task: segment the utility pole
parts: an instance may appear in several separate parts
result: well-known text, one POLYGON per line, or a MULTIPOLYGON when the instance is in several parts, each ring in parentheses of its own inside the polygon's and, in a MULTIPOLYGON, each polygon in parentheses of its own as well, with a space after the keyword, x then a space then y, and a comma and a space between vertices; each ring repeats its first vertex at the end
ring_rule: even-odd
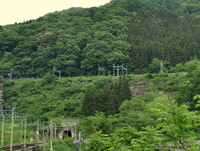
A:
POLYGON ((79 151, 81 151, 82 147, 81 149, 81 142, 82 144, 81 140, 82 142, 81 137, 81 132, 79 130, 79 151))
POLYGON ((163 61, 161 61, 160 64, 160 72, 163 73, 164 65, 163 66, 163 61))
POLYGON ((57 70, 57 71, 59 74, 59 79, 61 76, 61 70, 57 70))
POLYGON ((77 134, 76 125, 75 126, 75 138, 77 138, 77 134))
POLYGON ((98 77, 102 72, 105 77, 105 68, 100 66, 98 63, 98 77))
POLYGON ((38 123, 36 131, 36 141, 38 144, 39 140, 39 121, 36 123, 38 123))
POLYGON ((12 80, 13 72, 14 69, 11 69, 10 76, 10 82, 12 80))
POLYGON ((2 111, 2 125, 1 138, 1 146, 3 146, 4 138, 4 116, 2 111))
POLYGON ((44 142, 43 147, 43 151, 45 151, 45 133, 44 120, 43 123, 43 130, 42 128, 43 132, 43 144, 44 142))
POLYGON ((57 126, 55 122, 54 129, 54 137, 56 140, 57 132, 57 126))
POLYGON ((14 106, 12 109, 11 122, 11 130, 10 143, 10 151, 13 151, 13 132, 14 118, 14 106))
POLYGON ((21 136, 20 143, 23 144, 23 125, 24 123, 22 119, 21 126, 21 136))
POLYGON ((25 115, 25 119, 24 132, 24 151, 26 151, 26 137, 27 123, 27 115, 25 115))
POLYGON ((113 76, 115 76, 115 65, 113 63, 113 76))
POLYGON ((53 66, 53 76, 55 72, 57 70, 55 66, 53 66))
POLYGON ((49 131, 50 127, 47 127, 47 133, 46 131, 47 137, 47 142, 49 139, 49 131))
POLYGON ((53 136, 53 126, 52 121, 51 119, 50 128, 50 151, 53 151, 53 146, 52 142, 53 136))
POLYGON ((1 145, 3 145, 3 140, 4 142, 3 138, 4 140, 4 120, 3 107, 3 84, 0 84, 0 120, 2 117, 2 123, 1 127, 2 125, 1 129, 2 127, 1 136, 1 145))
POLYGON ((21 130, 20 129, 21 134, 19 138, 20 138, 20 143, 23 144, 22 142, 23 138, 23 126, 24 116, 20 116, 20 113, 18 117, 18 115, 15 111, 15 107, 7 106, 6 107, 4 106, 7 109, 2 108, 1 116, 2 120, 1 133, 1 145, 4 145, 4 137, 5 121, 8 120, 10 121, 11 119, 10 130, 10 136, 9 147, 9 151, 13 151, 14 133, 14 122, 17 121, 22 121, 21 124, 20 128, 21 130))
POLYGON ((117 76, 119 76, 119 67, 117 67, 117 76))
POLYGON ((3 84, 0 84, 0 119, 3 114, 3 84))

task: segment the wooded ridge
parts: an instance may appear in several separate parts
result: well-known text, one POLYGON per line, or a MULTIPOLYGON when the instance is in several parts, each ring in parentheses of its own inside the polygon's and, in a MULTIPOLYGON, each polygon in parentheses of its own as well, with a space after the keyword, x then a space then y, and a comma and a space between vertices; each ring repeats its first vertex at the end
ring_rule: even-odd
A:
POLYGON ((52 72, 52 68, 56 67, 57 70, 61 70, 63 76, 97 75, 98 69, 98 64, 106 69, 107 73, 112 70, 112 64, 124 64, 130 72, 138 73, 153 72, 150 65, 155 58, 163 61, 165 67, 172 67, 179 63, 184 63, 194 58, 200 58, 200 28, 199 24, 200 18, 200 2, 197 0, 112 0, 110 3, 100 7, 85 8, 73 8, 59 12, 50 13, 35 20, 26 21, 22 23, 16 23, 12 25, 0 26, 0 75, 7 77, 11 69, 13 69, 13 76, 17 77, 24 76, 28 76, 41 77, 47 73, 52 72))

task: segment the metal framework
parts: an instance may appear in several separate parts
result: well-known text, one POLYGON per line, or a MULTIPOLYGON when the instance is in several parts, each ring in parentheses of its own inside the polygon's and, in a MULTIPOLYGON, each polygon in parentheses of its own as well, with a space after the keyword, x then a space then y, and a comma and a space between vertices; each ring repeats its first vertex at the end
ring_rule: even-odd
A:
POLYGON ((120 76, 120 71, 124 73, 124 70, 126 75, 127 75, 127 73, 128 69, 124 67, 124 64, 120 65, 114 65, 113 63, 113 76, 115 76, 115 72, 116 70, 117 74, 116 76, 120 76))
POLYGON ((162 60, 160 63, 160 72, 163 73, 164 71, 164 66, 162 60))
POLYGON ((101 73, 102 74, 105 76, 105 68, 100 66, 98 63, 98 77, 101 73))
POLYGON ((57 73, 59 74, 59 79, 61 76, 61 70, 57 70, 57 69, 54 65, 53 70, 53 74, 54 76, 56 72, 57 73))
POLYGON ((5 130, 9 128, 10 133, 10 137, 9 146, 7 146, 7 150, 9 147, 10 151, 13 151, 16 145, 14 145, 14 126, 16 125, 20 126, 21 135, 20 138, 20 145, 23 150, 26 151, 27 148, 29 144, 27 144, 27 127, 30 126, 36 126, 36 144, 38 144, 40 139, 40 133, 39 135, 40 130, 38 129, 41 129, 43 134, 43 136, 42 140, 44 144, 49 137, 49 139, 51 147, 50 150, 53 150, 52 140, 55 139, 56 139, 56 134, 57 128, 56 124, 54 125, 51 120, 51 122, 50 125, 44 125, 44 122, 41 122, 37 121, 36 123, 32 123, 28 122, 28 115, 23 113, 20 113, 16 112, 15 107, 11 105, 6 105, 8 106, 3 105, 3 86, 4 85, 0 84, 0 151, 3 147, 4 149, 5 137, 5 130), (6 127, 6 124, 10 126, 6 127))
POLYGON ((55 127, 51 121, 50 125, 44 125, 44 122, 42 122, 38 121, 33 123, 29 121, 28 123, 28 115, 23 113, 17 113, 14 107, 12 106, 6 106, 6 109, 3 108, 1 115, 0 121, 1 129, 1 134, 0 139, 1 137, 0 151, 3 146, 4 148, 5 129, 6 124, 9 124, 10 126, 10 136, 9 147, 10 151, 13 151, 14 146, 15 146, 13 142, 14 134, 14 126, 16 123, 19 127, 20 125, 21 136, 20 141, 21 149, 22 147, 24 151, 26 150, 29 144, 27 144, 27 127, 30 126, 35 126, 36 128, 36 143, 39 143, 40 137, 41 136, 41 138, 43 142, 43 144, 47 141, 49 141, 51 146, 50 150, 53 150, 52 141, 54 139, 56 139, 56 135, 57 127, 55 123, 55 127), (39 134, 41 128, 43 135, 41 135, 39 134))

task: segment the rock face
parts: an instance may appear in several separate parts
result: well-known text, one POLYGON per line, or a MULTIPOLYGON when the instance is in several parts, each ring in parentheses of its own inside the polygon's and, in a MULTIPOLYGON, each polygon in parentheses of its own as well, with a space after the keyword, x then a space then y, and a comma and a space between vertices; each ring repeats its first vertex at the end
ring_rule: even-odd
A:
POLYGON ((59 130, 58 137, 61 139, 65 139, 67 137, 74 137, 72 138, 76 137, 77 131, 76 127, 79 123, 79 121, 75 120, 65 120, 61 122, 61 124, 62 128, 59 130))

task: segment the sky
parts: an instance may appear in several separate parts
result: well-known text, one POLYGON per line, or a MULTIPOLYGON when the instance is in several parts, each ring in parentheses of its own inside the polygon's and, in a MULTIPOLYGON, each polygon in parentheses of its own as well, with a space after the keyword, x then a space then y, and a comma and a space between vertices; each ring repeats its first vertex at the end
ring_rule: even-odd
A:
POLYGON ((105 4, 111 1, 109 0, 0 0, 0 25, 14 24, 15 22, 19 23, 20 22, 27 21, 31 19, 36 19, 48 13, 56 11, 60 11, 73 7, 83 7, 85 8, 92 7, 96 6, 97 7, 105 4))

